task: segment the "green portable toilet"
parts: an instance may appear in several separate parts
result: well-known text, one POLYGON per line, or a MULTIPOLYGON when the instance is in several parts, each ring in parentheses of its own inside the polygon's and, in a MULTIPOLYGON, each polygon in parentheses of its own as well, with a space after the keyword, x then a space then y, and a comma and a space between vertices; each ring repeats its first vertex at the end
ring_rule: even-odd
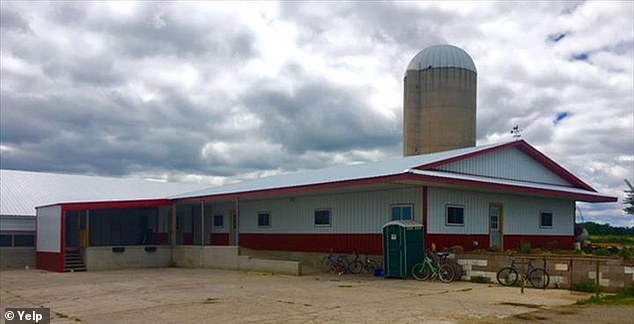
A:
POLYGON ((405 278, 411 274, 412 267, 417 263, 422 262, 424 254, 423 225, 410 220, 399 220, 386 223, 383 227, 384 255, 384 277, 405 278))

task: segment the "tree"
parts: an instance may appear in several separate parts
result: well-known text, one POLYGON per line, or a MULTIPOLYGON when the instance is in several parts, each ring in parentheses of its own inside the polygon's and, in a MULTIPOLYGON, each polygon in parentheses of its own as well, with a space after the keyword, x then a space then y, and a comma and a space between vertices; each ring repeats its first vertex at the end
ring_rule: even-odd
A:
POLYGON ((634 216, 634 186, 626 179, 624 179, 625 182, 630 189, 631 190, 625 190, 625 195, 624 204, 627 206, 623 209, 626 213, 634 216))
POLYGON ((623 209, 626 213, 634 216, 634 190, 627 190, 625 191, 625 195, 624 204, 627 206, 623 209))

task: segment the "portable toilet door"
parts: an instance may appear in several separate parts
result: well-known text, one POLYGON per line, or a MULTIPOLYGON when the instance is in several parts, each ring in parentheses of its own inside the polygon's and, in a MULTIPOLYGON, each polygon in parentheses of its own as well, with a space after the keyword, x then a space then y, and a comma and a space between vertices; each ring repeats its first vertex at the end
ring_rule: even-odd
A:
POLYGON ((404 272, 405 266, 404 262, 405 260, 405 256, 403 252, 404 248, 404 232, 402 227, 395 224, 386 225, 383 229, 384 241, 384 260, 385 270, 384 277, 396 277, 403 278, 407 277, 407 273, 404 272))
POLYGON ((409 276, 409 273, 414 264, 422 261, 423 249, 423 236, 422 225, 413 221, 394 221, 386 223, 383 228, 385 277, 405 278, 409 276))

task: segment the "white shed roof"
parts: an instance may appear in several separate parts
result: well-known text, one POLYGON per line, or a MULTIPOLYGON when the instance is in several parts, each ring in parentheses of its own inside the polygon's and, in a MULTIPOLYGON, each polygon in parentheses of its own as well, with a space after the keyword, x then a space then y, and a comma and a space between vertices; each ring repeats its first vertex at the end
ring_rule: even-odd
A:
POLYGON ((170 183, 144 180, 60 174, 10 170, 0 170, 0 215, 35 215, 35 207, 57 203, 74 202, 130 200, 161 199, 176 193, 199 189, 205 187, 200 185, 179 183, 170 183))

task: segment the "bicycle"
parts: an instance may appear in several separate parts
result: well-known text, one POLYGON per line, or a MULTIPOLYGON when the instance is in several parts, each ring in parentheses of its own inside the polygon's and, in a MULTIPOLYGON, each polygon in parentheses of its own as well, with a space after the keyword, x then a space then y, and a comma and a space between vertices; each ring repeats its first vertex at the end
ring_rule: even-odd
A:
POLYGON ((412 276, 417 280, 421 280, 434 279, 438 278, 443 282, 448 283, 453 281, 455 275, 452 267, 447 264, 440 264, 434 261, 426 255, 424 258, 423 262, 415 264, 412 268, 412 276))
POLYGON ((451 259, 448 257, 450 253, 444 252, 437 252, 436 255, 439 258, 435 261, 442 264, 447 264, 451 267, 454 272, 454 280, 460 280, 464 274, 464 270, 461 265, 458 264, 455 260, 456 259, 451 259))
POLYGON ((341 254, 337 255, 332 253, 332 250, 329 255, 328 255, 322 259, 322 265, 325 271, 332 273, 335 273, 341 276, 348 271, 348 264, 347 257, 341 254))
MULTIPOLYGON (((522 280, 527 281, 535 288, 545 289, 548 285, 550 280, 549 275, 544 268, 533 267, 531 260, 528 260, 527 271, 522 274, 522 280)), ((502 268, 497 274, 497 279, 500 284, 504 286, 511 286, 515 285, 520 277, 519 273, 520 273, 514 258, 511 258, 511 263, 509 267, 502 268)))
POLYGON ((362 269, 369 273, 374 274, 375 270, 381 268, 380 264, 376 261, 372 259, 368 258, 367 253, 364 257, 363 261, 359 260, 359 256, 355 251, 355 257, 353 261, 348 264, 348 270, 350 273, 357 274, 361 273, 362 269))

